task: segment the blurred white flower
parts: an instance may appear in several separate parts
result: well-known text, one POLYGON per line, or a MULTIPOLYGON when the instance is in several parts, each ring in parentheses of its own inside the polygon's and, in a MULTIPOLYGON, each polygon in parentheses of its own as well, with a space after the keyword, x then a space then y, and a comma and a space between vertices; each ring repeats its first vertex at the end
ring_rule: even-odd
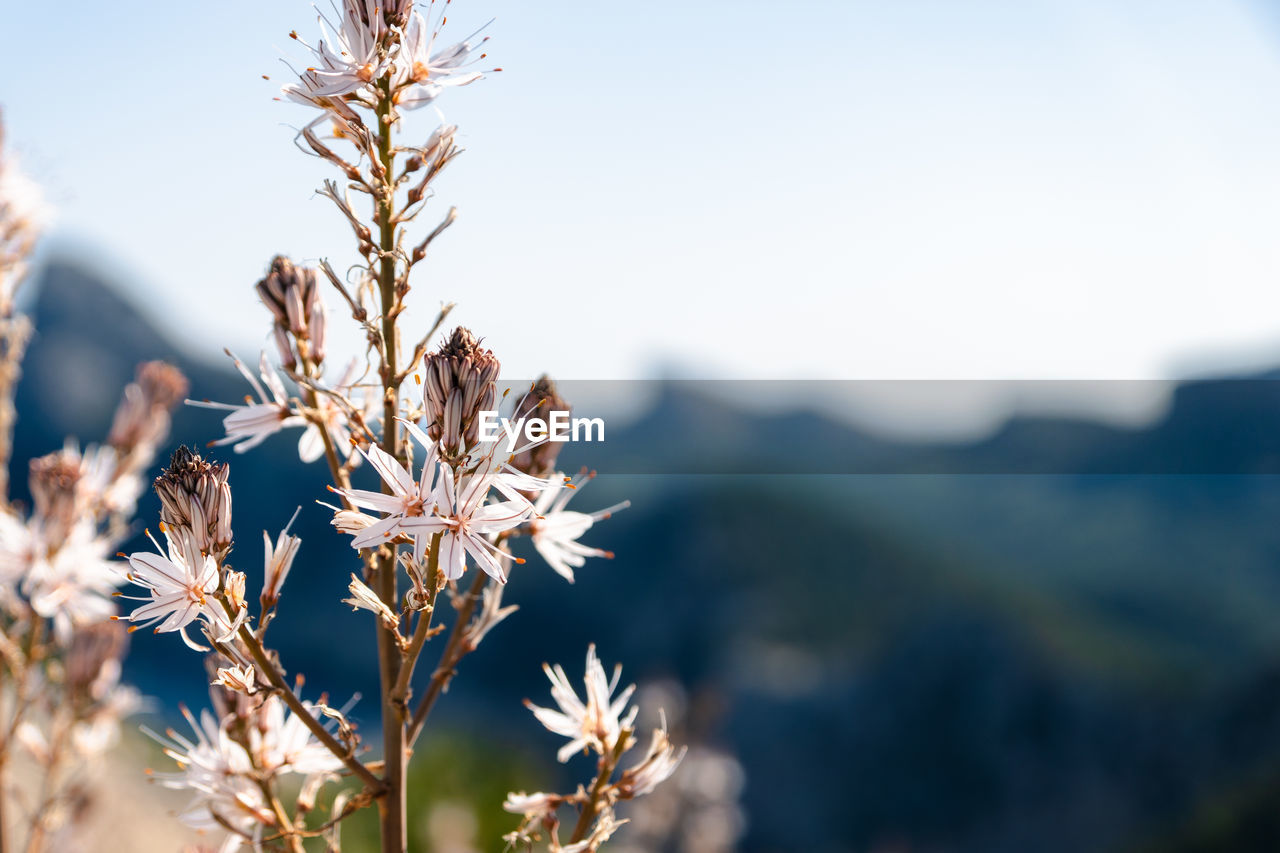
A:
POLYGON ((550 483, 540 494, 534 505, 536 516, 530 523, 529 527, 534 547, 552 569, 572 583, 574 579, 573 569, 583 567, 587 557, 613 558, 613 552, 582 545, 577 540, 592 527, 595 522, 610 517, 613 513, 629 507, 630 502, 626 501, 591 514, 565 510, 566 506, 578 489, 592 478, 594 474, 583 474, 571 481, 561 473, 549 478, 550 483))
POLYGON ((542 818, 552 815, 564 801, 564 797, 558 794, 539 792, 529 794, 512 792, 508 795, 503 805, 504 811, 532 818, 542 818))
POLYGON ((187 826, 200 831, 217 832, 233 827, 220 851, 224 853, 237 850, 246 837, 258 838, 264 826, 273 824, 274 820, 259 785, 252 781, 252 761, 242 745, 234 741, 209 711, 202 712, 199 722, 183 707, 182 711, 193 731, 196 740, 191 740, 169 729, 164 737, 144 728, 145 732, 163 746, 164 752, 179 765, 178 772, 153 774, 154 779, 167 788, 192 791, 195 795, 178 818, 187 826))
POLYGON ((87 519, 73 525, 62 541, 54 541, 39 524, 37 519, 26 524, 0 523, 0 566, 9 566, 8 570, 0 568, 0 575, 18 569, 19 574, 25 573, 21 586, 37 615, 51 619, 60 642, 68 642, 75 626, 104 621, 116 613, 110 597, 122 578, 114 564, 109 561, 110 542, 99 535, 93 522, 87 519))
POLYGON ((660 726, 653 731, 649 748, 646 755, 638 764, 625 770, 620 779, 619 786, 624 796, 635 797, 650 793, 661 783, 669 778, 675 771, 687 751, 687 747, 676 749, 669 739, 664 715, 660 726))
POLYGON ((552 684, 551 693, 560 710, 554 710, 525 702, 541 723, 552 732, 570 738, 570 742, 558 751, 557 758, 562 763, 580 751, 591 749, 602 755, 610 753, 616 746, 623 731, 632 728, 638 711, 636 707, 626 710, 627 703, 635 689, 634 685, 627 686, 616 698, 611 698, 620 680, 621 665, 616 666, 612 679, 607 678, 593 644, 588 648, 584 681, 586 696, 585 703, 578 698, 561 666, 544 665, 544 670, 552 684))
MULTIPOLYGON (((267 698, 259 712, 256 726, 250 730, 251 746, 260 770, 267 773, 294 773, 306 776, 338 772, 343 766, 342 762, 326 747, 317 740, 303 719, 295 713, 287 710, 284 701, 272 694, 267 698)), ((315 706, 307 701, 302 704, 310 713, 315 706)))

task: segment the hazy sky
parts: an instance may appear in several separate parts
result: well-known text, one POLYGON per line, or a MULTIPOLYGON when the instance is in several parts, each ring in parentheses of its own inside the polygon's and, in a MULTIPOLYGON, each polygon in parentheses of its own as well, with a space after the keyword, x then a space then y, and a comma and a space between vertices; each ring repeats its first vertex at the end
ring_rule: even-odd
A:
MULTIPOLYGON (((1164 376, 1218 360, 1280 362, 1280 31, 1262 5, 1215 0, 1191 2, 881 0, 877 2, 535 2, 456 0, 448 30, 459 38, 492 17, 490 55, 506 72, 442 97, 440 107, 462 130, 466 153, 451 166, 426 225, 456 203, 462 215, 416 278, 416 316, 424 323, 442 298, 461 303, 455 316, 488 337, 512 376, 545 369, 569 378, 644 377, 668 367, 689 376, 1071 378, 1164 376)), ((5 0, 0 33, 0 92, 13 144, 61 210, 56 240, 99 259, 179 332, 213 355, 226 343, 250 353, 265 340, 266 322, 250 287, 275 252, 347 265, 354 257, 348 232, 329 203, 312 195, 328 170, 292 147, 293 129, 311 117, 305 108, 271 100, 289 72, 278 59, 303 56, 288 30, 315 37, 315 12, 302 0, 43 4, 5 0)), ((408 126, 425 139, 436 119, 425 110, 408 126)))

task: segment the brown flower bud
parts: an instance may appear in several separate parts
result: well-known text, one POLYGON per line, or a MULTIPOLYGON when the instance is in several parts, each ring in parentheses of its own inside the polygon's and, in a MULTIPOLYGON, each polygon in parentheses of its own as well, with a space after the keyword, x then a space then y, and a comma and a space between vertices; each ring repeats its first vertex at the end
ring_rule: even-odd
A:
MULTIPOLYGON (((518 403, 515 410, 515 423, 535 417, 544 422, 550 422, 551 413, 561 411, 567 414, 571 411, 569 404, 560 396, 554 382, 549 376, 544 375, 535 382, 518 403)), ((516 454, 512 461, 513 467, 532 476, 542 478, 550 476, 555 470, 555 464, 562 442, 543 441, 516 454)))
POLYGON ((442 455, 448 458, 458 458, 476 443, 479 427, 479 412, 494 409, 500 363, 491 350, 484 348, 469 330, 459 326, 439 351, 424 358, 424 405, 429 436, 440 443, 442 455))
POLYGON ((262 301, 271 312, 275 322, 274 335, 283 365, 290 370, 296 369, 299 360, 315 367, 324 360, 326 313, 320 294, 317 271, 313 268, 296 266, 286 257, 278 256, 273 259, 267 276, 257 283, 256 289, 262 301))
POLYGON ((31 460, 29 464, 29 485, 33 500, 36 515, 42 519, 46 535, 54 543, 65 538, 84 511, 85 495, 80 486, 85 472, 80 453, 70 449, 62 449, 31 460))
POLYGON ((114 676, 118 676, 120 660, 123 656, 127 642, 127 631, 123 622, 107 621, 81 626, 74 632, 70 648, 67 654, 65 675, 68 691, 74 701, 94 701, 103 697, 98 695, 104 686, 108 688, 114 684, 114 676))
POLYGON ((219 559, 225 556, 232 542, 231 523, 231 495, 228 482, 229 466, 225 463, 210 463, 184 446, 174 452, 169 467, 155 480, 154 487, 161 501, 161 521, 168 526, 189 531, 202 551, 219 559))
POLYGON ((170 425, 170 411, 188 394, 187 378, 176 367, 161 361, 152 361, 139 365, 135 381, 126 387, 120 404, 116 410, 107 443, 122 455, 128 455, 140 450, 148 457, 167 436, 170 425))

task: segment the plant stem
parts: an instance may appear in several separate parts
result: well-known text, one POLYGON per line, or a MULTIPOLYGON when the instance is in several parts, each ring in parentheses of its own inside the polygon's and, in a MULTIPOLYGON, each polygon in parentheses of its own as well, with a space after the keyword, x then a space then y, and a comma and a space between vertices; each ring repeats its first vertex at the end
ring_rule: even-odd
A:
POLYGON ((614 748, 611 752, 600 759, 597 776, 593 783, 588 801, 584 806, 569 843, 581 841, 590 829, 598 812, 603 792, 610 780, 622 755, 626 751, 632 732, 625 729, 620 732, 614 748))
POLYGON ((436 576, 438 571, 439 553, 439 546, 443 533, 439 531, 433 535, 426 570, 427 580, 430 585, 427 606, 420 614, 410 643, 404 653, 399 676, 391 694, 400 709, 402 725, 407 719, 407 701, 414 669, 423 647, 431 632, 431 624, 439 588, 436 576))
POLYGON ((412 749, 434 705, 453 676, 455 666, 470 650, 463 645, 465 630, 471 619, 488 577, 482 571, 475 569, 475 576, 467 594, 467 599, 458 614, 437 667, 424 694, 413 715, 408 731, 407 744, 412 749))
MULTIPOLYGON (((379 255, 378 287, 380 296, 383 349, 382 381, 384 398, 382 449, 394 458, 400 458, 399 391, 397 376, 397 306, 394 209, 395 205, 394 152, 392 145, 392 112, 391 77, 389 73, 380 80, 376 112, 378 127, 378 150, 383 179, 376 212, 379 231, 379 255)), ((400 658, 398 636, 378 622, 377 633, 381 680, 384 775, 388 789, 379 807, 383 853, 406 853, 406 814, 404 722, 393 693, 399 676, 400 658)), ((379 558, 375 581, 378 595, 392 611, 398 611, 396 552, 393 545, 379 558)), ((383 483, 384 492, 389 492, 389 486, 383 483)))

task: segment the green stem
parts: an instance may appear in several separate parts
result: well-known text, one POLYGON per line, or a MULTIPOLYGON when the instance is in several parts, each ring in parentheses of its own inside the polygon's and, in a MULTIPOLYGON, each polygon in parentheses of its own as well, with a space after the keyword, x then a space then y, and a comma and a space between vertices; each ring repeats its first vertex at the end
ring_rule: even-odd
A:
MULTIPOLYGON (((394 205, 394 154, 391 138, 392 110, 391 77, 389 73, 380 80, 376 113, 378 125, 378 150, 383 179, 376 210, 379 233, 379 251, 378 286, 381 302, 383 350, 382 378, 384 399, 382 449, 394 458, 400 458, 401 450, 398 416, 399 384, 396 380, 398 348, 394 205)), ((399 676, 400 658, 398 636, 379 622, 377 629, 382 699, 383 747, 387 796, 380 801, 380 818, 383 853, 406 853, 406 814, 404 722, 393 694, 399 676)), ((378 561, 375 582, 378 595, 391 610, 398 611, 397 572, 395 547, 388 547, 378 561)), ((384 493, 390 487, 384 483, 384 493)))
POLYGON ((420 613, 415 630, 409 645, 404 653, 399 676, 392 692, 392 696, 400 709, 402 723, 407 715, 407 701, 414 669, 421 652, 430 634, 432 619, 439 588, 437 581, 439 546, 443 533, 438 531, 432 538, 426 571, 429 587, 427 607, 420 613))

